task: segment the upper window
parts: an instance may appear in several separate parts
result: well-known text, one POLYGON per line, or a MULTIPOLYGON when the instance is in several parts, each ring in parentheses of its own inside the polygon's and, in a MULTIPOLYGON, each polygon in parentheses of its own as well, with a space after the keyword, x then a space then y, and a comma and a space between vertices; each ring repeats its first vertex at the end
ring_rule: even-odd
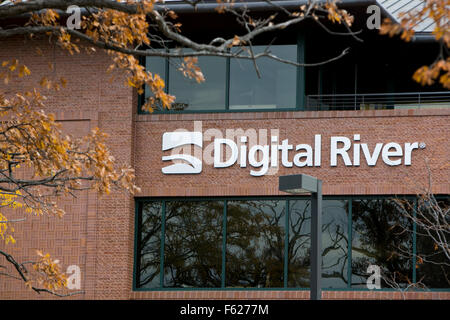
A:
POLYGON ((169 80, 168 87, 169 93, 175 96, 176 100, 174 104, 174 110, 198 111, 199 110, 224 110, 226 103, 226 83, 227 63, 226 58, 205 56, 207 57, 198 57, 198 64, 206 80, 198 84, 196 80, 185 77, 181 72, 177 70, 177 61, 169 60, 169 80))
MULTIPOLYGON (((281 63, 269 58, 262 58, 256 61, 260 74, 259 78, 256 72, 253 60, 241 60, 233 59, 230 63, 230 88, 229 97, 230 101, 229 108, 233 110, 240 109, 263 109, 294 108, 296 104, 296 67, 287 64, 281 63)), ((297 45, 286 45, 284 46, 275 46, 270 49, 273 54, 284 59, 292 61, 297 61, 297 45)), ((255 54, 263 52, 267 46, 257 46, 253 49, 255 54)))
MULTIPOLYGON (((228 111, 243 110, 263 110, 292 109, 297 107, 297 74, 300 70, 295 66, 264 57, 256 60, 257 69, 259 73, 259 78, 253 60, 205 56, 199 56, 198 65, 202 71, 205 78, 204 82, 198 83, 194 80, 183 76, 179 70, 180 64, 180 59, 167 59, 160 57, 147 57, 145 61, 146 68, 152 72, 160 75, 166 83, 166 91, 177 98, 170 111, 156 105, 156 110, 162 112, 228 111)), ((297 45, 274 45, 269 47, 270 52, 282 59, 292 61, 297 61, 297 45)), ((268 48, 264 46, 254 46, 253 50, 255 54, 261 53, 268 48)), ((147 99, 153 93, 146 87, 143 98, 147 99)))

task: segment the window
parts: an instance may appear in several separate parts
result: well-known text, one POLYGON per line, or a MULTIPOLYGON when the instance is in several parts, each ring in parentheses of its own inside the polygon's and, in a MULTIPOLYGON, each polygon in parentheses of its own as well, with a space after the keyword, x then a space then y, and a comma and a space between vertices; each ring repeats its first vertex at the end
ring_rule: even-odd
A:
MULTIPOLYGON (((348 240, 348 217, 347 210, 349 201, 345 200, 324 200, 322 208, 322 286, 325 288, 346 288, 348 281, 347 265, 348 261, 348 250, 347 246, 348 240)), ((289 201, 289 253, 288 257, 289 263, 289 287, 297 287, 310 288, 310 252, 311 204, 310 200, 303 199, 289 201)))
POLYGON ((394 201, 387 199, 356 199, 352 203, 352 287, 366 287, 368 276, 367 269, 368 265, 375 265, 381 268, 382 273, 381 286, 387 288, 394 286, 406 287, 412 280, 412 243, 413 239, 412 234, 404 230, 412 230, 412 226, 410 222, 398 209, 394 201))
POLYGON ((285 224, 285 201, 273 200, 233 200, 227 202, 227 229, 226 276, 226 287, 254 287, 258 288, 271 287, 283 287, 284 279, 284 248, 285 234, 284 230, 285 224))
POLYGON ((163 211, 162 202, 158 201, 152 201, 150 202, 141 203, 137 206, 140 213, 138 216, 139 234, 138 248, 137 248, 139 259, 137 262, 137 266, 139 271, 136 275, 136 282, 138 287, 143 288, 154 288, 160 285, 160 259, 161 237, 162 233, 161 228, 161 223, 163 211))
MULTIPOLYGON (((166 199, 137 200, 137 221, 135 276, 134 287, 138 290, 146 290, 172 288, 188 289, 203 288, 220 288, 224 289, 243 288, 255 289, 262 288, 282 289, 293 288, 309 288, 310 274, 310 240, 311 204, 308 197, 292 197, 260 198, 241 197, 226 199, 222 198, 166 199)), ((442 264, 444 257, 438 252, 430 239, 422 236, 420 230, 415 233, 405 231, 416 229, 400 211, 391 197, 324 197, 322 208, 322 289, 367 289, 367 282, 371 274, 367 270, 370 264, 379 266, 382 272, 381 289, 405 288, 407 284, 420 282, 433 289, 450 289, 448 280, 450 272, 449 267, 442 264), (425 261, 419 261, 421 257, 426 257, 425 261)), ((406 199, 415 209, 417 201, 411 197, 406 199)), ((440 201, 448 206, 448 197, 440 201)))
MULTIPOLYGON (((262 78, 258 77, 252 60, 235 59, 209 56, 199 56, 198 65, 204 74, 206 81, 198 84, 194 79, 185 78, 179 70, 181 59, 165 59, 161 57, 146 57, 145 64, 147 69, 154 73, 158 73, 166 81, 166 92, 176 96, 176 100, 169 111, 157 105, 157 112, 179 112, 257 110, 294 109, 297 105, 297 73, 300 72, 300 68, 264 57, 257 60, 258 69, 262 78)), ((297 45, 270 45, 270 51, 275 55, 286 60, 297 61, 297 45)), ((254 54, 263 52, 268 46, 253 46, 254 54)), ((146 86, 142 101, 151 96, 150 90, 146 86)))
POLYGON ((305 199, 300 200, 293 200, 289 201, 289 234, 288 257, 288 287, 301 287, 305 288, 309 287, 310 273, 309 249, 310 247, 310 226, 311 214, 310 201, 305 199))
POLYGON ((171 201, 166 203, 165 208, 164 270, 164 286, 169 288, 204 287, 220 287, 221 283, 222 241, 222 231, 223 201, 171 201))
MULTIPOLYGON (((146 70, 150 70, 153 74, 157 74, 166 82, 167 76, 166 78, 166 73, 167 65, 166 60, 158 57, 146 57, 145 64, 145 66, 146 70)), ((154 95, 153 94, 148 86, 145 86, 144 95, 138 100, 146 100, 150 97, 154 95)), ((159 105, 155 106, 159 109, 162 109, 161 105, 159 105)))
POLYGON ((198 65, 201 69, 206 81, 199 83, 193 79, 186 78, 178 71, 175 59, 171 59, 169 66, 169 92, 177 97, 173 109, 181 111, 216 110, 225 110, 226 100, 226 85, 227 63, 226 58, 216 57, 198 57, 198 65))
MULTIPOLYGON (((437 245, 429 235, 429 231, 437 240, 439 238, 436 232, 432 229, 427 231, 423 228, 417 227, 417 247, 416 270, 417 275, 416 279, 428 287, 437 288, 450 288, 450 263, 448 258, 437 245)), ((431 220, 429 221, 436 221, 434 214, 436 211, 436 206, 424 203, 420 203, 420 209, 423 214, 420 218, 426 218, 431 220)), ((450 198, 437 199, 438 207, 442 209, 442 213, 446 213, 447 219, 450 219, 448 211, 450 207, 450 198)), ((441 235, 448 235, 448 228, 447 231, 442 231, 441 235)), ((450 220, 447 220, 447 226, 450 221, 450 220)), ((441 223, 442 227, 446 225, 441 223)))
POLYGON ((323 204, 322 229, 322 245, 323 249, 322 264, 322 282, 324 288, 345 288, 348 284, 348 243, 349 239, 348 234, 348 208, 350 201, 346 200, 325 200, 323 204))
MULTIPOLYGON (((296 104, 296 67, 267 58, 261 58, 257 60, 257 66, 260 71, 261 77, 259 78, 255 70, 254 64, 252 60, 244 60, 232 59, 230 67, 230 104, 229 108, 233 110, 240 109, 261 109, 294 108, 296 104)), ((292 61, 297 61, 297 45, 286 45, 284 46, 274 46, 270 49, 273 54, 281 58, 292 61)), ((263 53, 267 46, 254 46, 254 54, 263 53)))

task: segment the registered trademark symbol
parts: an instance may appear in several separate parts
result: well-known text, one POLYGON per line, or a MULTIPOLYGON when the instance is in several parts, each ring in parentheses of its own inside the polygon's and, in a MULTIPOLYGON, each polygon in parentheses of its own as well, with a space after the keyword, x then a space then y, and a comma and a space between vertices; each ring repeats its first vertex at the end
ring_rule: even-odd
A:
POLYGON ((420 150, 421 149, 425 149, 426 148, 426 144, 423 142, 422 141, 419 145, 420 150))

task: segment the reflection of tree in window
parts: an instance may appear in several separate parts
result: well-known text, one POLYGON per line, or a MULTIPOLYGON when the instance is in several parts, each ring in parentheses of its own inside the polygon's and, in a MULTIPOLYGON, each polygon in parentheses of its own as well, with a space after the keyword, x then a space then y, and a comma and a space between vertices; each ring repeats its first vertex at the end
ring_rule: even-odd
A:
POLYGON ((285 201, 270 200, 256 201, 227 201, 227 240, 226 263, 226 287, 283 287, 283 277, 284 245, 285 233, 284 229, 285 219, 285 201))
POLYGON ((348 201, 344 200, 323 200, 322 230, 322 288, 346 288, 348 281, 347 269, 348 267, 348 237, 347 233, 348 225, 348 201))
POLYGON ((304 288, 309 287, 310 275, 310 237, 311 215, 310 200, 293 200, 289 202, 289 235, 288 258, 289 263, 288 266, 288 285, 291 287, 300 287, 304 288))
POLYGON ((166 206, 165 240, 164 255, 164 287, 221 287, 222 239, 223 201, 167 201, 166 206))
POLYGON ((140 238, 138 244, 139 257, 136 284, 138 288, 156 288, 160 286, 160 244, 161 234, 162 202, 147 202, 141 205, 142 209, 140 217, 140 238))
MULTIPOLYGON (((347 283, 347 264, 348 254, 347 219, 348 201, 342 200, 324 200, 322 206, 322 288, 345 288, 347 283)), ((311 204, 310 200, 289 200, 289 249, 288 254, 289 266, 288 270, 289 278, 288 287, 300 287, 307 288, 310 284, 310 253, 311 204)))
MULTIPOLYGON (((366 272, 368 266, 372 264, 377 265, 381 268, 383 277, 390 279, 395 278, 398 285, 404 286, 412 277, 412 269, 410 256, 412 252, 412 237, 410 233, 405 232, 405 228, 411 231, 411 226, 409 222, 398 210, 394 201, 381 199, 363 199, 353 201, 352 210, 352 286, 358 286, 365 287, 367 277, 369 276, 366 272)), ((387 287, 386 283, 382 279, 382 287, 387 287)))
MULTIPOLYGON (((430 236, 427 231, 417 226, 417 256, 416 263, 417 281, 421 281, 426 286, 430 288, 450 288, 450 261, 442 250, 430 236)), ((426 219, 431 223, 425 222, 426 225, 429 225, 436 221, 436 210, 442 210, 447 213, 446 215, 448 219, 446 225, 442 220, 440 224, 445 231, 440 234, 443 235, 450 232, 448 228, 450 224, 449 205, 450 207, 450 197, 439 201, 437 201, 437 206, 434 204, 428 204, 422 201, 418 202, 423 216, 417 218, 424 220, 426 219)), ((437 237, 437 233, 431 227, 431 234, 435 237, 437 237)), ((438 227, 436 223, 434 227, 438 227)), ((446 241, 442 238, 440 239, 444 241, 446 241)))

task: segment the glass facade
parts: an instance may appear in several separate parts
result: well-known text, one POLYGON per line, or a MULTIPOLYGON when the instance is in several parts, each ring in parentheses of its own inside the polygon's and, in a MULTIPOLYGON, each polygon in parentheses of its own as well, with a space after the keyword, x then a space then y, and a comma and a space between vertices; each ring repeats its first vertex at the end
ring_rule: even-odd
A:
POLYGON ((140 214, 138 215, 137 219, 140 231, 137 252, 139 257, 137 262, 138 270, 137 277, 140 287, 145 287, 152 288, 160 285, 160 269, 161 263, 160 258, 161 254, 161 242, 162 226, 163 202, 147 202, 138 204, 140 214))
POLYGON ((403 215, 399 212, 396 203, 389 199, 359 199, 352 202, 352 287, 366 287, 367 280, 368 276, 366 272, 368 265, 372 265, 383 266, 384 277, 381 279, 383 288, 389 286, 385 282, 395 278, 397 284, 403 287, 407 286, 412 280, 412 257, 413 239, 411 233, 404 230, 412 230, 411 222, 403 215))
POLYGON ((252 287, 256 288, 275 287, 283 287, 284 279, 284 250, 285 228, 285 201, 275 200, 232 200, 227 202, 227 212, 226 263, 225 267, 226 281, 226 287, 252 287))
POLYGON ((194 202, 178 201, 165 202, 164 266, 164 283, 166 287, 217 287, 221 285, 222 227, 223 207, 223 201, 198 201, 194 202))
POLYGON ((216 57, 198 57, 198 64, 205 78, 204 82, 198 84, 196 80, 185 77, 181 72, 177 70, 177 61, 169 60, 169 82, 168 86, 170 94, 176 96, 176 100, 173 106, 174 110, 181 111, 216 110, 225 110, 226 102, 227 61, 226 58, 216 57))
POLYGON ((444 242, 448 241, 448 224, 450 221, 449 211, 450 205, 450 197, 443 199, 439 199, 436 204, 432 205, 419 201, 421 215, 416 218, 421 219, 426 219, 429 221, 439 221, 435 226, 441 226, 442 229, 437 228, 433 230, 417 226, 416 235, 417 248, 416 271, 416 279, 427 287, 440 288, 449 288, 450 280, 450 268, 449 255, 445 255, 441 248, 437 244, 438 240, 444 242), (442 210, 435 210, 438 208, 445 208, 442 210), (448 219, 444 223, 443 218, 448 219), (439 234, 435 231, 439 229, 439 234))
MULTIPOLYGON (((278 289, 309 288, 310 272, 310 233, 311 211, 309 198, 276 198, 184 199, 137 200, 137 221, 135 288, 146 290, 169 288, 269 288, 278 289)), ((391 197, 324 197, 322 211, 322 288, 327 289, 365 290, 372 274, 367 268, 373 264, 381 269, 381 289, 405 288, 417 282, 425 284, 428 288, 445 289, 450 288, 448 279, 450 268, 429 239, 416 230, 415 226, 405 217, 391 197), (417 261, 425 256, 427 261, 417 261)), ((408 197, 412 209, 417 207, 417 200, 408 197)))
MULTIPOLYGON (((221 111, 247 110, 286 109, 297 108, 297 74, 300 70, 295 66, 264 57, 256 60, 261 77, 257 75, 253 60, 247 60, 219 57, 199 56, 198 64, 205 78, 204 82, 198 83, 193 79, 186 78, 179 70, 182 60, 173 58, 169 59, 158 57, 145 57, 145 63, 146 69, 159 74, 166 83, 166 92, 176 96, 176 100, 172 107, 170 112, 221 111)), ((282 59, 293 61, 297 61, 297 45, 274 45, 270 46, 270 52, 282 59)), ((268 46, 253 46, 254 54, 262 53, 268 46)), ((146 86, 143 98, 146 99, 152 95, 151 91, 146 86)), ((157 111, 164 112, 169 111, 157 105, 157 111)))
POLYGON ((288 287, 309 287, 309 258, 310 236, 310 222, 311 218, 310 205, 310 201, 306 200, 292 200, 288 202, 289 210, 288 257, 288 287))
MULTIPOLYGON (((229 95, 230 103, 229 107, 231 110, 246 109, 264 109, 293 108, 296 104, 296 67, 273 60, 269 58, 262 58, 257 60, 257 65, 260 72, 260 78, 256 72, 254 64, 252 60, 244 60, 232 59, 230 63, 230 91, 229 95)), ((273 54, 280 58, 291 61, 297 61, 297 45, 286 45, 284 46, 274 46, 269 49, 273 54)), ((253 46, 254 55, 265 51, 268 46, 253 46)))
MULTIPOLYGON (((347 231, 348 217, 347 212, 348 204, 348 200, 324 200, 322 211, 322 283, 325 288, 343 288, 347 287, 347 266, 348 256, 347 244, 348 238, 347 231)), ((288 274, 289 280, 288 287, 294 287, 309 288, 310 274, 310 228, 311 214, 310 201, 306 199, 301 200, 290 200, 288 204, 289 206, 289 252, 288 259, 289 263, 288 274)))

